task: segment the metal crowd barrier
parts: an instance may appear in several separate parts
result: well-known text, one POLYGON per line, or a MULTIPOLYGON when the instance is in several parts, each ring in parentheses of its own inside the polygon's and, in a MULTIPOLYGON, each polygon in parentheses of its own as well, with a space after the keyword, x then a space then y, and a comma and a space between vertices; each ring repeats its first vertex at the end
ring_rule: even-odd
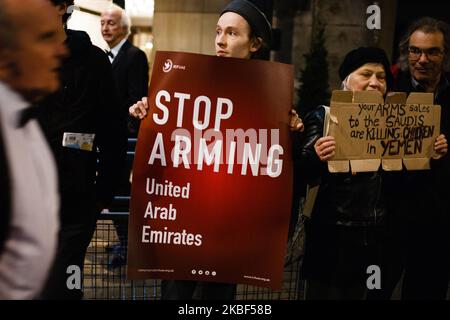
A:
MULTIPOLYGON (((97 223, 97 228, 87 251, 84 269, 84 299, 98 299, 105 300, 109 299, 128 300, 159 300, 161 295, 160 288, 160 280, 126 280, 126 263, 121 264, 114 261, 114 259, 118 255, 110 250, 116 245, 120 245, 115 226, 113 222, 118 219, 127 219, 129 212, 112 212, 110 213, 102 213, 100 218, 97 223)), ((302 299, 303 295, 303 281, 301 281, 299 273, 300 262, 296 262, 285 268, 284 272, 283 285, 281 291, 274 291, 264 288, 247 285, 238 285, 235 300, 293 300, 302 299)))
MULTIPOLYGON (((120 220, 124 221, 121 226, 126 229, 129 211, 129 195, 115 196, 112 212, 100 214, 95 232, 86 254, 84 270, 83 288, 84 294, 84 299, 88 299, 153 300, 160 300, 161 290, 160 280, 144 280, 134 281, 126 279, 126 261, 117 259, 117 249, 120 245, 114 222, 120 220)), ((268 289, 246 285, 238 285, 235 300, 292 300, 301 299, 303 295, 303 282, 300 278, 299 267, 299 261, 285 268, 282 291, 272 291, 268 289)), ((131 170, 135 150, 136 138, 128 138, 127 165, 131 170)), ((122 243, 122 252, 126 258, 126 243, 122 243)))

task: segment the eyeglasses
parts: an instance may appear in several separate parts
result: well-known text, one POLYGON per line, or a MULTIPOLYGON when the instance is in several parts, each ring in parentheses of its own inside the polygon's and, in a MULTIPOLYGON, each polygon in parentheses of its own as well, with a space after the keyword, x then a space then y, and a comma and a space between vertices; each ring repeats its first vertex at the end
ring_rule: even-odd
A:
POLYGON ((434 60, 442 56, 444 53, 442 49, 438 48, 421 49, 413 46, 410 46, 408 49, 409 55, 411 59, 418 60, 424 53, 428 60, 434 60))

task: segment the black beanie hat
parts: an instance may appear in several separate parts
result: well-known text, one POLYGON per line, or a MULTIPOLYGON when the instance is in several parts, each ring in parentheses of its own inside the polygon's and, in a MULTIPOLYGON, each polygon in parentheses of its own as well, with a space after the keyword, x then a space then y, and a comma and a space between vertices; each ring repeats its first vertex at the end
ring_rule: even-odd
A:
POLYGON ((233 0, 224 8, 220 15, 221 16, 227 12, 233 12, 238 14, 242 16, 249 24, 253 32, 257 37, 261 37, 263 40, 263 42, 270 46, 272 38, 271 31, 271 26, 264 13, 257 7, 252 3, 248 1, 244 0, 233 0))
POLYGON ((392 88, 393 82, 393 78, 390 67, 390 63, 384 50, 379 48, 373 47, 360 47, 351 51, 346 55, 339 69, 339 75, 342 81, 350 74, 362 66, 367 63, 377 63, 382 64, 385 70, 386 76, 386 81, 388 90, 392 88))

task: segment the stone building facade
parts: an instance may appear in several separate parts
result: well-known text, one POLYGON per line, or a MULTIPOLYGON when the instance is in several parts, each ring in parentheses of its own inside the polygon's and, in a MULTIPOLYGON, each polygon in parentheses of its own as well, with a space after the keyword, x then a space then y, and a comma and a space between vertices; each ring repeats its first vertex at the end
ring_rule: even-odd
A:
MULTIPOLYGON (((334 89, 340 86, 337 70, 345 54, 355 47, 372 45, 381 47, 387 51, 390 57, 393 51, 396 13, 396 1, 388 0, 379 0, 375 3, 381 8, 381 30, 369 30, 366 25, 367 20, 371 15, 366 13, 367 9, 374 1, 362 0, 274 0, 274 10, 273 25, 280 30, 278 50, 272 52, 272 59, 279 62, 292 63, 295 67, 295 76, 298 80, 301 71, 304 66, 304 56, 310 48, 311 38, 313 27, 319 16, 327 23, 325 35, 328 53, 330 88, 334 89)), ((156 0, 153 25, 154 49, 161 50, 186 51, 214 55, 214 46, 215 28, 220 10, 230 1, 226 0, 156 0)), ((299 85, 297 80, 295 85, 299 85)))

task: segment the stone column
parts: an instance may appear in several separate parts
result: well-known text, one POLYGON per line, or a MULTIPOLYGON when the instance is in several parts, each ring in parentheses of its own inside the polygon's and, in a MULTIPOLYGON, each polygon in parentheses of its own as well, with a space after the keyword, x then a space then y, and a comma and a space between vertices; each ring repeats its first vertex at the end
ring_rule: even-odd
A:
POLYGON ((220 10, 229 2, 226 0, 155 0, 155 7, 153 28, 154 42, 155 50, 180 51, 215 55, 214 41, 215 37, 215 29, 220 10))

